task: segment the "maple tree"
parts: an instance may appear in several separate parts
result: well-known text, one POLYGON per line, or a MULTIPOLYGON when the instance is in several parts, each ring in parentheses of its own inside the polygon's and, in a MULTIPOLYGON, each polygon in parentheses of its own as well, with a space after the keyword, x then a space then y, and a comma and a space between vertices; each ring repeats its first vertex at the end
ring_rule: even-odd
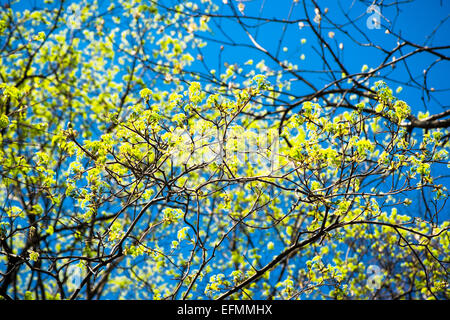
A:
POLYGON ((450 110, 429 107, 426 113, 417 110, 406 97, 400 99, 402 88, 390 76, 400 67, 403 86, 421 93, 423 101, 440 106, 426 80, 419 82, 407 69, 416 56, 433 57, 426 70, 439 67, 448 60, 449 45, 418 45, 382 24, 387 36, 395 40, 394 45, 378 43, 359 30, 356 19, 345 13, 346 22, 333 20, 333 11, 314 1, 286 1, 288 17, 265 17, 261 6, 253 10, 250 1, 174 1, 82 1, 78 3, 45 0, 35 7, 26 7, 25 1, 11 1, 1 7, 0 20, 0 175, 0 295, 5 299, 95 299, 116 298, 139 299, 389 299, 412 298, 448 299, 449 229, 446 180, 448 169, 450 110), (347 50, 373 50, 384 57, 374 66, 344 63, 343 54, 347 50), (295 50, 314 44, 315 58, 309 57, 295 50), (274 29, 269 42, 262 34, 264 25, 274 29), (255 55, 244 59, 235 54, 247 49, 255 55), (287 37, 291 28, 305 37, 287 37), (293 50, 296 56, 283 55, 293 50))

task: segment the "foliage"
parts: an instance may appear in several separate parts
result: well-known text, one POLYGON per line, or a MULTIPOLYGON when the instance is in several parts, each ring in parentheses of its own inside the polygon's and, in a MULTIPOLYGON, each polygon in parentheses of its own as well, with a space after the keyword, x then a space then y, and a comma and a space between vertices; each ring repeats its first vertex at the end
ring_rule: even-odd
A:
MULTIPOLYGON (((68 2, 47 0, 39 8, 22 8, 20 2, 3 7, 0 16, 0 127, 1 131, 0 294, 3 298, 34 299, 91 299, 114 298, 145 299, 200 299, 223 298, 303 299, 308 298, 354 299, 397 298, 448 299, 449 231, 447 189, 440 173, 448 168, 448 112, 416 117, 408 99, 400 100, 387 79, 366 66, 352 74, 342 65, 326 85, 316 78, 306 80, 293 61, 279 60, 279 53, 266 50, 248 33, 253 47, 267 58, 243 63, 227 62, 225 70, 207 68, 202 52, 215 42, 207 40, 220 30, 215 19, 232 19, 245 29, 253 18, 244 2, 229 1, 233 16, 221 16, 221 4, 207 0, 188 2, 117 0, 105 6, 101 1, 68 2), (294 76, 303 87, 291 83, 294 76)), ((307 8, 299 26, 321 31, 325 13, 317 7, 307 8)), ((440 50, 428 47, 421 50, 449 59, 440 50)), ((322 52, 321 57, 327 63, 330 54, 322 52)), ((323 44, 321 32, 313 38, 323 44)), ((301 47, 311 42, 301 39, 301 47)))

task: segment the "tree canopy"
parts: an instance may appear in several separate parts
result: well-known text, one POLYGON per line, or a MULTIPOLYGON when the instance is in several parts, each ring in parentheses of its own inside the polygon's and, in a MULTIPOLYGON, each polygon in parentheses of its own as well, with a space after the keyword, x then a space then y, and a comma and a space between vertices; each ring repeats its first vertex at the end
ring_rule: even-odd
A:
MULTIPOLYGON (((448 198, 450 108, 446 105, 450 90, 440 77, 448 79, 450 46, 440 34, 449 29, 447 17, 426 23, 432 27, 427 37, 419 40, 408 34, 405 23, 398 23, 410 2, 361 1, 345 2, 304 0, 264 1, 209 0, 21 1, 0 1, 0 297, 11 299, 449 299, 450 228, 448 198)), ((414 10, 428 10, 413 0, 414 10)))

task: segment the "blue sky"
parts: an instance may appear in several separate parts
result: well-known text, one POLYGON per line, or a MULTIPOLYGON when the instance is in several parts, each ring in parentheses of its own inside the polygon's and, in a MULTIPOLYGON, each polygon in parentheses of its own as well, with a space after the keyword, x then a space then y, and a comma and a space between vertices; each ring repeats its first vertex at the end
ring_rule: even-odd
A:
MULTIPOLYGON (((388 21, 382 19, 382 28, 369 30, 366 26, 366 21, 371 14, 366 13, 367 6, 359 2, 349 11, 349 16, 353 18, 359 17, 356 24, 360 30, 372 40, 374 44, 379 45, 388 50, 396 46, 397 38, 391 34, 385 34, 386 26, 395 33, 399 33, 408 40, 416 43, 436 46, 448 44, 448 35, 450 31, 450 21, 445 22, 431 40, 426 38, 448 15, 450 7, 449 2, 443 2, 441 7, 440 1, 426 1, 422 0, 404 4, 396 19, 395 8, 386 9, 381 13, 388 21)), ((322 61, 318 55, 314 53, 313 48, 318 46, 313 40, 312 32, 305 26, 301 31, 296 24, 292 24, 287 27, 282 46, 288 48, 287 52, 280 51, 280 60, 286 59, 298 64, 299 69, 316 70, 320 69, 322 61), (302 37, 308 40, 304 45, 299 44, 302 37), (305 60, 299 60, 300 54, 305 54, 305 60)), ((370 67, 376 67, 384 56, 379 54, 375 49, 357 47, 344 35, 325 22, 323 32, 325 36, 330 31, 334 31, 337 35, 328 43, 336 48, 341 41, 344 45, 344 50, 335 50, 341 54, 342 60, 350 72, 356 73, 360 71, 362 66, 366 64, 370 67)), ((276 52, 279 36, 282 32, 283 24, 270 23, 261 26, 255 38, 261 45, 272 53, 276 52)), ((263 57, 270 67, 270 59, 254 50, 243 47, 227 47, 222 54, 223 59, 231 63, 237 62, 242 63, 251 58, 257 61, 258 56, 263 57)), ((287 19, 292 1, 282 0, 280 1, 266 1, 261 17, 287 19)), ((429 72, 428 85, 437 90, 447 88, 448 72, 450 68, 450 64, 447 62, 439 64, 429 72)), ((221 26, 235 42, 251 44, 249 39, 237 23, 228 21, 224 19, 217 19, 221 26)), ((421 54, 411 59, 410 70, 414 78, 421 78, 425 67, 437 58, 428 54, 421 54)), ((328 16, 337 23, 345 22, 345 18, 341 13, 336 1, 320 1, 321 9, 329 8, 328 16)), ((424 110, 423 103, 415 90, 409 90, 403 84, 404 90, 399 98, 408 99, 415 111, 424 110)), ((209 43, 206 51, 205 60, 214 66, 217 60, 220 44, 209 43)), ((394 80, 390 84, 394 89, 404 81, 405 69, 400 62, 390 77, 394 80)), ((255 0, 246 2, 245 13, 250 16, 258 16, 262 1, 255 0)), ((292 12, 290 21, 304 17, 303 12, 302 1, 300 1, 292 12)), ((355 33, 353 27, 345 27, 351 35, 364 42, 362 34, 355 33)), ((212 23, 215 39, 227 39, 216 29, 212 23)), ((226 5, 221 4, 221 13, 230 14, 232 10, 226 5)), ((426 104, 428 108, 441 110, 437 103, 432 101, 426 104)), ((449 93, 434 93, 441 100, 449 98, 449 93)), ((342 1, 342 7, 346 8, 350 5, 350 1, 342 1)), ((309 14, 314 16, 313 9, 309 4, 309 14)), ((243 19, 253 25, 254 22, 243 19)), ((396 58, 401 55, 397 53, 396 58)))

